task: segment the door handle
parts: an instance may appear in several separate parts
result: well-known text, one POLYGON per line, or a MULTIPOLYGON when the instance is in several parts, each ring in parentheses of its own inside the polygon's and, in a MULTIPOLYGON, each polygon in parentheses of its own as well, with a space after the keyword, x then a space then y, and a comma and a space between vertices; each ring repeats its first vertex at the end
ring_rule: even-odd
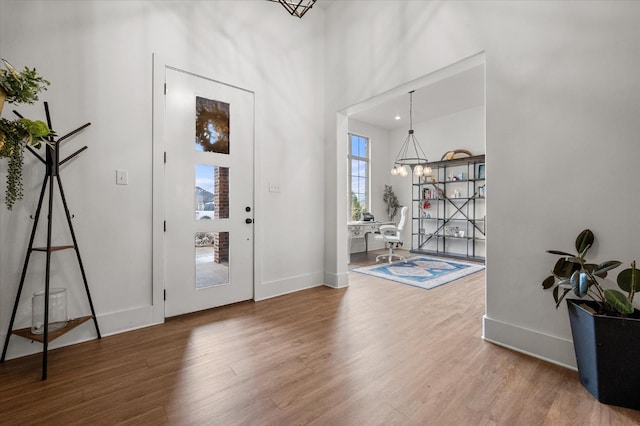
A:
POLYGON ((253 220, 250 218, 246 218, 245 221, 245 223, 249 224, 253 223, 253 220))

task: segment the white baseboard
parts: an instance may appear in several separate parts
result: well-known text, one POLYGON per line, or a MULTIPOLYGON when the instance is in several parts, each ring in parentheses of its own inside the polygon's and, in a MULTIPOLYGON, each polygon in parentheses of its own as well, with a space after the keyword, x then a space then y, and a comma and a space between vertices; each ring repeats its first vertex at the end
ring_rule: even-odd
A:
POLYGON ((339 274, 327 272, 326 271, 324 275, 325 279, 324 281, 326 286, 333 288, 342 288, 347 287, 349 283, 348 280, 348 274, 347 272, 339 274))
POLYGON ((324 284, 324 273, 321 271, 309 274, 305 274, 289 277, 282 279, 264 282, 256 285, 254 300, 259 301, 311 288, 320 286, 324 284))
MULTIPOLYGON (((152 314, 152 306, 145 306, 124 311, 105 314, 96 316, 102 337, 121 333, 149 326, 154 325, 152 314)), ((97 335, 93 321, 90 320, 74 329, 68 333, 50 342, 48 346, 50 350, 96 339, 97 335)), ((28 340, 16 335, 12 335, 10 340, 6 357, 7 360, 17 358, 42 352, 42 344, 28 340)), ((3 345, 7 335, 3 333, 0 337, 3 345)))
POLYGON ((555 336, 545 334, 488 318, 485 314, 483 318, 483 339, 496 344, 528 355, 537 358, 577 371, 577 367, 573 342, 569 340, 555 336))

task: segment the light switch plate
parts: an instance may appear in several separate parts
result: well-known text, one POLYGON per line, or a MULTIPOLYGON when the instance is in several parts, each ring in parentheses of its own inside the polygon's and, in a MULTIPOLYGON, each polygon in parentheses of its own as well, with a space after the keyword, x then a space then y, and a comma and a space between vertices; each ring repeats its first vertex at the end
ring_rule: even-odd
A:
POLYGON ((128 172, 125 170, 116 170, 116 184, 121 185, 128 185, 128 172))

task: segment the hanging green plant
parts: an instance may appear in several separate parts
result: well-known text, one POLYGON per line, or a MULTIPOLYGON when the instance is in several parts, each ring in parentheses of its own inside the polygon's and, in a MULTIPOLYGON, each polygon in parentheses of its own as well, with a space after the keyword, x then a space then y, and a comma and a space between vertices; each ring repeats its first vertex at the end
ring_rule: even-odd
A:
MULTIPOLYGON (((50 83, 37 73, 35 68, 31 69, 26 66, 22 72, 20 72, 4 59, 0 59, 4 68, 0 68, 0 91, 8 103, 15 104, 27 103, 32 104, 38 100, 38 95, 42 90, 46 90, 50 83)), ((2 110, 2 106, 0 104, 0 114, 2 110)))
MULTIPOLYGON (((24 118, 13 120, 0 118, 0 158, 9 158, 5 203, 10 211, 17 200, 23 199, 23 183, 22 172, 24 161, 24 149, 28 146, 40 148, 42 142, 54 134, 43 121, 31 120, 24 118)), ((35 68, 26 67, 20 72, 4 59, 0 59, 0 113, 1 115, 4 103, 17 104, 25 103, 32 104, 38 100, 38 95, 42 90, 46 90, 50 83, 37 73, 35 68)))
POLYGON ((5 204, 10 211, 17 200, 22 199, 23 193, 23 182, 22 173, 24 161, 24 149, 29 146, 39 149, 48 136, 54 136, 54 132, 52 132, 44 122, 37 120, 33 121, 25 118, 21 118, 17 120, 9 120, 1 117, 0 122, 0 158, 8 158, 8 172, 5 196, 5 204))

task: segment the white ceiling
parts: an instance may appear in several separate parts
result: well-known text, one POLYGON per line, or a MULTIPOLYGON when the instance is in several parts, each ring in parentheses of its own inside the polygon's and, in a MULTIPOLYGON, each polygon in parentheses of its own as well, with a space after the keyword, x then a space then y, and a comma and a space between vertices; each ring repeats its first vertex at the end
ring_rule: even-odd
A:
MULTIPOLYGON (((426 86, 415 90, 413 97, 413 124, 430 120, 484 104, 484 71, 483 66, 479 65, 426 86)), ((408 93, 378 105, 350 115, 349 117, 368 123, 380 128, 391 130, 401 127, 409 128, 409 113, 410 97, 408 93), (400 116, 400 120, 395 119, 396 114, 400 116)))

